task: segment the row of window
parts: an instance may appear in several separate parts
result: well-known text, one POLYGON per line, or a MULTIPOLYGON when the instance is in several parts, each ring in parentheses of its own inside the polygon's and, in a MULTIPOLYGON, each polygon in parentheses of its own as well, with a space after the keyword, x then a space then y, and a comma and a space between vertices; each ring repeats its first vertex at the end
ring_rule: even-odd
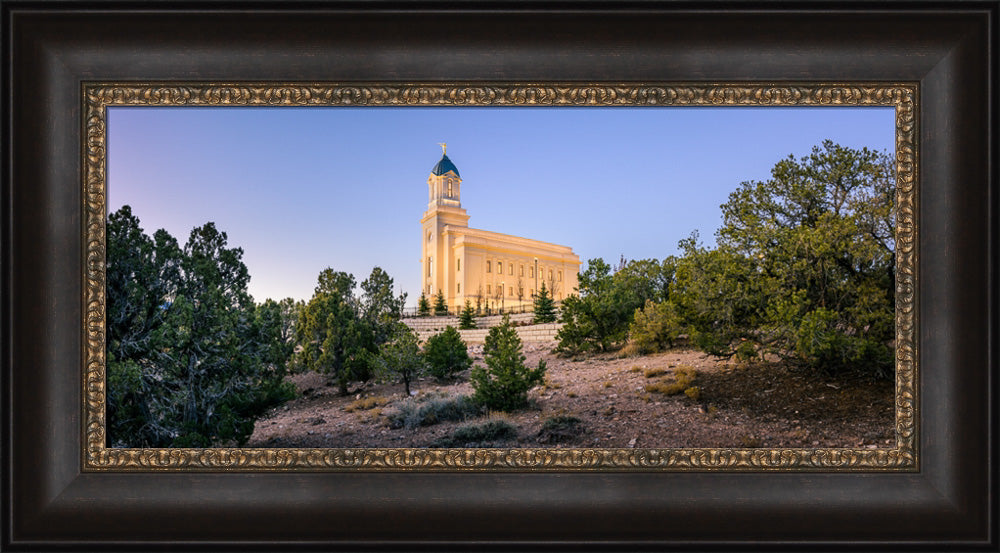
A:
MULTIPOLYGON (((497 274, 503 274, 504 270, 504 261, 497 261, 496 264, 497 270, 497 274)), ((492 261, 488 260, 486 262, 486 273, 492 273, 492 261)), ((509 276, 514 274, 514 263, 507 263, 509 276)), ((529 265, 528 268, 528 278, 534 278, 534 267, 529 265)), ((519 276, 525 276, 525 267, 523 264, 519 266, 519 276)), ((562 282, 562 272, 560 269, 557 273, 557 281, 562 282)), ((553 274, 552 269, 548 269, 548 279, 552 280, 553 274)), ((540 276, 544 277, 545 270, 543 269, 539 271, 540 276)), ((458 270, 461 270, 461 264, 459 258, 458 270)))

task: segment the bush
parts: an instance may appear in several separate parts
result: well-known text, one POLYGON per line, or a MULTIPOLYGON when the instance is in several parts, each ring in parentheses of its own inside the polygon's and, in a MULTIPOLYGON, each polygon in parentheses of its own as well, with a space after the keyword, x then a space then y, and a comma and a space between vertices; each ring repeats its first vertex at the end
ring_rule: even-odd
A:
POLYGON ((433 442, 432 447, 494 447, 500 442, 506 442, 517 438, 517 428, 507 420, 494 418, 483 423, 463 426, 455 430, 451 436, 433 442))
POLYGON ((656 353, 672 347, 682 331, 682 323, 680 315, 671 301, 656 303, 648 299, 644 307, 635 311, 633 320, 629 327, 628 338, 628 349, 640 354, 656 353))
POLYGON ((410 429, 422 426, 428 426, 447 421, 460 421, 480 415, 482 411, 479 405, 466 395, 453 396, 437 395, 430 395, 417 398, 412 398, 407 400, 395 410, 387 415, 390 425, 395 428, 404 427, 410 429))
POLYGON ((865 371, 882 378, 892 375, 893 359, 893 352, 888 346, 870 337, 845 334, 838 322, 837 313, 823 308, 818 308, 803 317, 796 336, 796 352, 800 359, 810 366, 831 373, 853 369, 865 371))
POLYGON ((462 340, 460 335, 454 327, 447 326, 444 332, 429 337, 424 347, 424 358, 428 366, 428 373, 441 380, 453 377, 457 373, 467 369, 472 365, 472 361, 468 354, 466 345, 462 340))
POLYGON ((510 323, 509 315, 504 315, 502 324, 491 328, 485 340, 484 353, 486 368, 477 365, 470 373, 470 380, 475 391, 473 398, 488 408, 501 411, 510 411, 525 407, 527 403, 527 392, 534 386, 543 382, 546 368, 544 360, 539 362, 537 369, 530 369, 524 365, 525 357, 522 352, 522 343, 516 332, 510 323))
POLYGON ((430 312, 430 304, 425 294, 422 293, 419 299, 418 308, 418 315, 422 317, 429 316, 430 312))
POLYGON ((543 423, 542 427, 538 434, 539 441, 543 443, 555 443, 569 441, 583 433, 584 429, 582 420, 577 417, 570 415, 556 415, 546 419, 543 423))

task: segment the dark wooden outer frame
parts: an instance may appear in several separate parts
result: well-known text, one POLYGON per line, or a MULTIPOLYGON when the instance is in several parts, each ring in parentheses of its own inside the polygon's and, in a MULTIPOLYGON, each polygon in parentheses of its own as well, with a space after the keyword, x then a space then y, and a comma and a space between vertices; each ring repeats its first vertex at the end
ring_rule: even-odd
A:
POLYGON ((997 3, 894 6, 876 11, 860 6, 741 4, 699 11, 697 5, 551 6, 515 4, 463 9, 464 5, 385 5, 376 11, 351 5, 266 12, 267 4, 170 7, 131 11, 118 4, 39 4, 3 2, 4 61, 3 288, 3 547, 13 549, 190 549, 509 548, 530 545, 571 548, 661 549, 782 547, 893 548, 996 548, 997 248, 996 113, 997 3), (133 81, 670 82, 914 82, 921 95, 918 287, 920 472, 914 473, 353 473, 85 473, 81 471, 81 401, 83 233, 81 179, 80 84, 93 80, 133 81))

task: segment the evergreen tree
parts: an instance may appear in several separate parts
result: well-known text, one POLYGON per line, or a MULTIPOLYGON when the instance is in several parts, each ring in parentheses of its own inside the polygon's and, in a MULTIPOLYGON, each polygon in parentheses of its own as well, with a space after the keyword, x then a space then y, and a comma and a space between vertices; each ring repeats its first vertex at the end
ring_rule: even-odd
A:
POLYGON ((541 287, 534 301, 534 315, 533 324, 539 324, 555 322, 556 318, 556 310, 554 302, 547 289, 543 281, 541 287))
POLYGON ((379 347, 393 337, 396 331, 396 325, 402 317, 402 312, 406 298, 406 294, 401 292, 399 296, 393 296, 393 279, 383 270, 379 267, 374 267, 368 279, 361 283, 362 294, 361 301, 361 315, 371 327, 376 347, 379 347))
POLYGON ((527 406, 527 392, 534 386, 543 382, 546 369, 545 361, 541 360, 536 369, 530 369, 523 363, 526 359, 522 352, 522 343, 514 328, 510 323, 509 315, 505 314, 501 324, 491 328, 485 340, 484 351, 485 368, 478 365, 473 368, 470 374, 470 381, 474 389, 473 399, 490 409, 505 411, 511 411, 527 406))
POLYGON ((430 304, 425 294, 421 293, 418 305, 418 315, 422 317, 429 316, 430 312, 430 304))
POLYGON ((420 350, 417 336, 411 328, 404 324, 396 322, 394 326, 392 336, 388 342, 384 344, 380 351, 377 361, 379 371, 385 374, 398 375, 404 384, 406 396, 410 396, 410 385, 413 380, 426 372, 426 363, 420 350))
POLYGON ((284 381, 289 346, 278 304, 272 302, 256 306, 247 292, 248 273, 239 248, 227 248, 227 236, 210 222, 193 230, 183 250, 165 230, 158 230, 152 239, 143 233, 138 220, 127 206, 108 217, 107 299, 108 349, 107 387, 108 445, 128 447, 200 447, 245 443, 252 431, 255 418, 270 406, 294 396, 294 388, 284 381))
POLYGON ((469 300, 466 300, 465 305, 460 315, 460 320, 459 329, 464 330, 477 328, 474 318, 474 310, 469 300))
POLYGON ((301 365, 308 369, 330 375, 338 385, 341 395, 347 395, 349 381, 368 379, 371 358, 377 351, 372 326, 362 317, 360 303, 352 294, 355 283, 353 275, 328 268, 320 273, 313 297, 304 307, 300 322, 296 329, 298 341, 301 348, 298 355, 301 365))
POLYGON ((432 336, 426 341, 424 348, 424 355, 430 374, 439 379, 449 378, 471 366, 472 361, 467 352, 467 347, 457 330, 449 324, 443 332, 432 336))
POLYGON ((448 315, 448 308, 443 293, 439 288, 439 291, 435 298, 434 308, 434 312, 435 316, 444 316, 448 315))

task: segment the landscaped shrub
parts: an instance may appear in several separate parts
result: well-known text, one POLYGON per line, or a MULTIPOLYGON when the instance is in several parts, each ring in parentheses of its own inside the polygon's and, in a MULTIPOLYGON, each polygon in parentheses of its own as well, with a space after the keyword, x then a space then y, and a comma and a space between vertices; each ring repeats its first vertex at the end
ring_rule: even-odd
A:
POLYGON ((466 299, 465 306, 460 315, 459 325, 459 329, 464 330, 477 328, 474 319, 474 315, 475 313, 470 301, 466 299))
POLYGON ((526 359, 522 352, 522 343, 516 332, 510 323, 509 315, 504 315, 502 324, 491 328, 485 340, 484 349, 485 368, 477 365, 470 373, 470 380, 475 391, 474 396, 475 400, 490 409, 502 411, 510 411, 525 407, 527 403, 527 392, 534 386, 543 382, 546 368, 544 360, 540 361, 536 369, 530 369, 523 363, 526 359))
POLYGON ((435 316, 444 316, 448 315, 448 310, 447 306, 443 292, 440 289, 435 299, 434 308, 434 312, 435 316))
POLYGON ((534 301, 534 313, 533 324, 538 324, 551 323, 556 321, 557 317, 556 307, 552 298, 543 281, 537 296, 534 301))
POLYGON ((442 333, 429 337, 424 347, 424 359, 428 366, 428 373, 439 379, 445 379, 453 377, 456 373, 466 370, 472 365, 472 361, 468 354, 466 345, 462 340, 460 335, 454 327, 448 326, 442 333))

